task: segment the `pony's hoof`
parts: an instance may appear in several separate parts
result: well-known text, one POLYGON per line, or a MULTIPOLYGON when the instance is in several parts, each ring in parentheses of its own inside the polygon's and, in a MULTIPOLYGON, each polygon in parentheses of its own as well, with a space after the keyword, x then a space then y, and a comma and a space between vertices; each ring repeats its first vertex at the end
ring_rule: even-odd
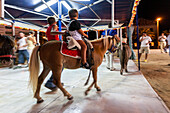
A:
POLYGON ((101 91, 101 89, 100 88, 96 88, 97 91, 101 91))
POLYGON ((73 96, 71 96, 66 99, 71 100, 73 99, 73 96))
POLYGON ((85 96, 89 95, 88 94, 88 91, 85 91, 85 96))
POLYGON ((128 73, 128 71, 129 70, 125 69, 125 72, 128 73))
POLYGON ((38 100, 37 103, 38 104, 43 102, 45 100, 42 99, 40 100, 38 100))
POLYGON ((123 75, 123 71, 120 71, 120 74, 123 75))

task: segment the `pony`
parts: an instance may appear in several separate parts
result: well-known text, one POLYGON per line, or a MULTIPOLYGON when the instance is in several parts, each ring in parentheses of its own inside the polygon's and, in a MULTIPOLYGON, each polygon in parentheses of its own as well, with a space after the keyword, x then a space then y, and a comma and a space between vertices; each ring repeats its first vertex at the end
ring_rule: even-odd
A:
POLYGON ((0 67, 4 67, 9 66, 12 64, 12 60, 11 60, 13 52, 14 44, 14 42, 11 38, 11 37, 4 35, 0 35, 0 67))
MULTIPOLYGON (((29 68, 30 72, 30 84, 32 87, 34 95, 34 99, 35 97, 37 99, 37 103, 40 103, 44 101, 40 96, 40 89, 42 84, 48 73, 52 70, 54 81, 53 81, 56 85, 63 93, 67 98, 69 100, 73 99, 73 96, 68 92, 66 90, 62 85, 61 82, 61 75, 62 69, 63 67, 69 69, 75 69, 80 68, 81 64, 81 59, 78 59, 62 55, 60 52, 61 44, 63 44, 59 41, 50 41, 41 46, 37 46, 34 48, 31 56, 29 68), (40 75, 41 76, 38 76, 40 67, 39 62, 40 64, 40 59, 41 59, 43 66, 43 70, 40 75)), ((114 45, 115 43, 114 37, 105 37, 107 38, 102 38, 92 41, 91 42, 94 48, 93 57, 94 61, 94 65, 91 68, 93 76, 93 81, 90 86, 89 86, 85 92, 85 94, 86 96, 93 86, 93 84, 97 91, 101 91, 101 88, 98 86, 97 81, 97 71, 99 66, 101 65, 104 55, 108 49, 112 49, 113 52, 115 48, 113 48, 112 47, 113 43, 114 45)), ((87 83, 89 79, 88 78, 86 83, 87 83)))
POLYGON ((130 45, 124 44, 122 44, 122 48, 123 46, 122 51, 120 47, 119 48, 119 55, 121 67, 120 74, 123 75, 123 69, 125 69, 125 72, 128 72, 127 67, 128 61, 132 54, 132 52, 129 46, 130 45))

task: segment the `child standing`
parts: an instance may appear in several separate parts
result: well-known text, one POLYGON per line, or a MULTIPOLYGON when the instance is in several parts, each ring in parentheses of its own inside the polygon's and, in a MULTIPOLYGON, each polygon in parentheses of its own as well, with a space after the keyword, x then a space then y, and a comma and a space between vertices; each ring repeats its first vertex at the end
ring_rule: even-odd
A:
POLYGON ((75 9, 71 9, 69 12, 69 16, 71 20, 68 27, 69 32, 72 37, 79 43, 81 47, 81 51, 82 65, 84 67, 87 69, 91 68, 89 66, 89 65, 86 60, 86 53, 87 47, 85 43, 82 39, 82 36, 84 36, 88 38, 88 35, 84 33, 84 32, 81 28, 81 26, 78 20, 77 21, 78 17, 78 11, 75 9))
POLYGON ((53 35, 52 32, 54 31, 58 31, 58 26, 55 24, 57 23, 54 17, 52 16, 50 17, 48 17, 47 21, 49 25, 48 29, 47 27, 46 35, 48 39, 48 41, 54 40, 58 40, 59 42, 59 38, 58 35, 53 35))
MULTIPOLYGON (((58 30, 58 26, 55 24, 57 23, 54 17, 52 16, 51 16, 47 18, 47 23, 48 21, 49 27, 47 29, 46 34, 48 41, 54 40, 58 40, 59 42, 59 38, 57 34, 56 36, 53 32, 57 32, 58 30)), ((53 82, 53 75, 51 75, 50 79, 47 79, 49 80, 45 83, 45 87, 51 90, 56 90, 57 88, 57 87, 53 82)))

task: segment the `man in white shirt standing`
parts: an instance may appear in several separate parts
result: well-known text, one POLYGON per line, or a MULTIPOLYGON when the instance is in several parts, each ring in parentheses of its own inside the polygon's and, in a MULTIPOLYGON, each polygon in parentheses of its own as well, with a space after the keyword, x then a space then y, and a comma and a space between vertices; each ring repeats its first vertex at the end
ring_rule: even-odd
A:
POLYGON ((22 66, 20 65, 24 64, 24 56, 27 60, 28 63, 29 59, 29 54, 27 50, 28 43, 27 45, 26 41, 27 37, 26 38, 24 33, 20 31, 19 34, 19 35, 21 39, 20 38, 17 42, 18 50, 19 57, 18 55, 18 66, 22 66))
POLYGON ((169 50, 169 57, 170 55, 170 31, 169 34, 167 38, 169 50))
POLYGON ((149 53, 150 47, 149 43, 150 44, 152 40, 149 36, 147 36, 146 32, 143 32, 143 34, 140 38, 139 41, 141 42, 141 46, 139 56, 139 60, 141 57, 142 53, 146 52, 145 53, 145 58, 144 62, 147 62, 148 55, 149 53))
POLYGON ((163 54, 165 50, 165 53, 167 53, 165 48, 166 46, 166 37, 163 32, 162 35, 158 37, 158 39, 160 43, 161 54, 162 52, 163 54))

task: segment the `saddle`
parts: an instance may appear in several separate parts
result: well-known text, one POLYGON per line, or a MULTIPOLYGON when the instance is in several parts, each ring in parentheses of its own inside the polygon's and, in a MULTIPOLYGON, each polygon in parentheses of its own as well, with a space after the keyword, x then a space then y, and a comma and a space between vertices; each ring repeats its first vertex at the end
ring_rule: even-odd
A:
MULTIPOLYGON (((81 47, 77 41, 73 38, 71 36, 67 36, 66 38, 67 42, 65 42, 63 41, 61 45, 61 49, 60 51, 62 55, 74 58, 81 59, 80 54, 81 47)), ((86 57, 87 61, 90 66, 90 67, 94 65, 94 58, 93 60, 94 55, 93 54, 94 50, 93 46, 89 40, 85 38, 82 40, 86 43, 87 47, 86 57)))

